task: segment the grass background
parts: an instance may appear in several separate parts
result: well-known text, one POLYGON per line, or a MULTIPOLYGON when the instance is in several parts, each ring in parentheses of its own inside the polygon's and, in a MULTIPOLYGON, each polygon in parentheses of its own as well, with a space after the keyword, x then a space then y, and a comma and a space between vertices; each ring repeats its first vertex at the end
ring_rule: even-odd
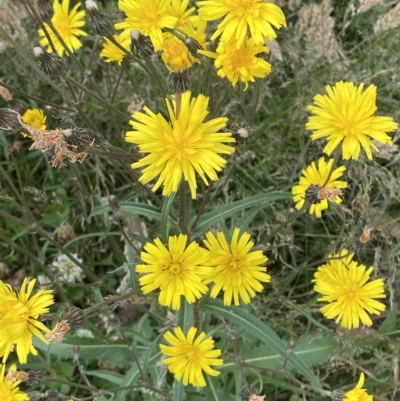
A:
MULTIPOLYGON (((370 162, 364 156, 358 161, 345 161, 348 186, 341 206, 331 205, 320 220, 304 214, 288 224, 282 224, 294 214, 292 199, 274 202, 267 208, 247 212, 219 223, 227 232, 238 222, 244 224, 257 244, 268 248, 268 269, 273 278, 270 286, 255 298, 248 310, 265 322, 285 341, 293 340, 314 372, 329 390, 353 384, 361 370, 368 376, 368 387, 375 400, 395 400, 398 383, 399 324, 397 318, 400 217, 399 155, 397 137, 389 154, 386 148, 370 162), (335 324, 324 319, 319 311, 311 281, 315 270, 326 255, 342 248, 357 249, 356 261, 378 267, 377 273, 386 279, 387 311, 375 319, 373 328, 350 331, 337 330, 335 324), (373 226, 371 240, 364 246, 355 248, 365 225, 373 226)), ((366 11, 367 1, 277 1, 285 13, 289 27, 278 32, 277 49, 269 56, 274 70, 260 85, 260 98, 256 105, 255 85, 240 96, 248 109, 256 108, 254 123, 255 135, 233 155, 212 192, 213 201, 208 210, 257 194, 292 190, 305 166, 322 156, 323 141, 311 142, 305 127, 308 115, 306 108, 316 93, 324 93, 324 86, 340 80, 376 85, 378 89, 378 114, 391 116, 400 122, 399 74, 400 68, 399 36, 400 14, 397 1, 381 1, 366 11), (391 29, 378 32, 380 20, 384 26, 391 29)), ((82 165, 68 164, 67 168, 55 169, 49 163, 51 154, 29 150, 31 139, 0 134, 0 163, 3 168, 0 191, 0 279, 17 286, 25 276, 51 275, 51 264, 62 251, 56 240, 59 229, 69 223, 77 236, 62 247, 82 257, 85 266, 110 287, 117 289, 137 257, 129 251, 119 229, 105 213, 90 217, 94 207, 104 204, 111 194, 121 201, 154 202, 132 180, 130 174, 111 158, 90 155, 82 165)), ((114 317, 121 319, 124 334, 134 343, 138 353, 151 359, 142 361, 154 384, 166 374, 156 363, 157 357, 145 352, 158 338, 159 323, 136 309, 137 305, 150 305, 153 312, 167 318, 166 311, 158 306, 154 296, 138 296, 129 304, 121 304, 86 323, 103 349, 101 358, 94 342, 71 335, 47 360, 56 376, 66 383, 46 382, 40 389, 56 388, 64 394, 84 397, 86 390, 71 386, 71 382, 83 383, 77 365, 69 362, 73 343, 81 344, 80 359, 93 386, 105 389, 137 381, 137 371, 127 356, 126 345, 113 343, 110 336, 115 335, 114 317)), ((115 146, 134 152, 134 147, 123 142, 124 132, 129 129, 127 109, 144 103, 154 111, 164 111, 162 97, 142 70, 126 63, 114 105, 127 116, 110 118, 110 113, 93 97, 86 94, 80 108, 97 130, 115 146)), ((28 98, 25 94, 60 105, 64 104, 63 97, 35 73, 11 44, 0 53, 0 79, 20 91, 11 91, 14 99, 11 104, 0 98, 0 107, 10 107, 23 113, 29 107, 44 107, 43 103, 28 98)), ((26 7, 6 1, 2 6, 0 20, 27 56, 32 58, 32 48, 38 45, 37 24, 26 7)), ((227 115, 232 123, 243 123, 244 115, 236 100, 230 100, 224 87, 212 77, 206 77, 202 65, 195 65, 192 72, 193 92, 199 91, 200 83, 207 82, 203 89, 210 98, 210 114, 227 115), (222 108, 215 109, 222 99, 222 108)), ((83 309, 100 302, 110 294, 91 285, 87 276, 81 285, 58 285, 56 311, 68 302, 83 309)), ((271 399, 296 401, 301 393, 298 385, 286 382, 278 372, 250 371, 247 376, 271 399)), ((160 234, 159 222, 142 216, 121 213, 124 229, 137 245, 160 234)), ((95 57, 89 89, 96 87, 108 100, 122 67, 95 57)), ((248 361, 262 353, 266 367, 280 369, 279 365, 267 358, 269 351, 250 335, 244 333, 240 339, 240 355, 248 361)), ((221 400, 237 396, 238 370, 228 364, 217 392, 221 400)), ((221 328, 217 335, 218 346, 225 350, 224 359, 234 361, 234 353, 225 333, 221 328)), ((117 399, 155 399, 158 395, 142 390, 117 393, 117 399)), ((83 65, 87 64, 95 38, 89 34, 77 56, 83 65)), ((122 20, 115 1, 106 1, 103 6, 114 22, 122 20)), ((46 111, 48 128, 68 127, 46 111)), ((83 74, 67 59, 68 72, 81 83, 83 74)), ((167 73, 159 58, 153 57, 157 68, 165 78, 167 73)), ((86 124, 76 113, 70 117, 81 128, 86 124)), ((54 78, 63 93, 69 92, 62 79, 54 78)), ((186 396, 191 399, 205 396, 191 389, 186 396)), ((38 361, 29 359, 30 367, 43 366, 38 361)), ((221 321, 210 318, 210 327, 220 325, 221 321)), ((201 201, 201 197, 192 206, 193 216, 201 201)), ((322 399, 310 392, 309 399, 322 399)))

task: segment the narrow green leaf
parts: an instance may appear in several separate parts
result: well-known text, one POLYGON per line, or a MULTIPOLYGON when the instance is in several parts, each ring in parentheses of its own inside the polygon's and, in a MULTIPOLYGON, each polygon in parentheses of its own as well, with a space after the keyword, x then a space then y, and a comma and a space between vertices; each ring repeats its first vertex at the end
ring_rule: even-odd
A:
MULTIPOLYGON (((134 214, 141 215, 146 217, 153 218, 159 221, 161 220, 161 213, 160 209, 149 205, 138 202, 122 201, 124 202, 120 202, 120 210, 126 212, 134 214)), ((91 213, 90 216, 101 214, 107 214, 111 211, 109 205, 105 204, 106 205, 101 205, 94 208, 91 213)))
MULTIPOLYGON (((120 387, 127 387, 133 385, 138 384, 139 373, 138 368, 135 362, 133 362, 130 368, 121 382, 120 387)), ((118 392, 115 398, 115 401, 125 401, 127 398, 128 393, 133 390, 123 390, 118 392)))
POLYGON ((173 192, 170 196, 165 198, 162 209, 161 214, 161 237, 163 242, 166 243, 168 238, 169 232, 169 213, 177 192, 173 192))
POLYGON ((206 229, 217 222, 218 220, 223 219, 230 217, 236 213, 248 208, 255 207, 260 210, 272 202, 279 200, 288 199, 291 197, 291 193, 282 192, 275 192, 269 193, 261 194, 246 198, 245 199, 228 204, 218 207, 212 211, 204 214, 199 220, 198 225, 198 230, 202 231, 206 229))
POLYGON ((397 320, 398 304, 394 302, 392 310, 389 313, 379 329, 378 332, 381 335, 385 335, 395 330, 397 320))
POLYGON ((207 384, 204 388, 204 392, 206 396, 207 401, 229 401, 230 399, 229 397, 225 395, 221 385, 217 377, 214 377, 209 375, 205 375, 205 379, 207 384))
POLYGON ((182 328, 182 329, 186 336, 188 329, 194 325, 194 306, 193 304, 189 304, 186 300, 184 300, 178 313, 178 326, 182 328))
POLYGON ((185 393, 184 388, 183 382, 175 380, 173 386, 173 401, 183 401, 185 393))
POLYGON ((85 374, 89 376, 93 376, 101 378, 119 386, 120 386, 121 383, 124 377, 124 376, 118 373, 110 371, 102 370, 95 370, 91 371, 85 371, 85 374))
MULTIPOLYGON (((214 313, 222 316, 262 341, 265 345, 281 357, 281 367, 286 356, 287 345, 270 327, 248 312, 240 308, 232 306, 230 307, 224 307, 222 301, 219 299, 209 299, 200 307, 204 311, 214 313)), ((318 379, 305 363, 299 356, 292 352, 289 357, 288 362, 288 366, 293 368, 297 373, 301 374, 308 379, 311 384, 317 389, 323 389, 318 379)))

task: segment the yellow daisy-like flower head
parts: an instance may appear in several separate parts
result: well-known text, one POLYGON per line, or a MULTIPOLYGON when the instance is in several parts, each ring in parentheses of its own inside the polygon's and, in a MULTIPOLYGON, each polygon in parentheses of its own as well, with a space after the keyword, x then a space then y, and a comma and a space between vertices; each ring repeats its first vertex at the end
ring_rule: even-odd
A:
POLYGON ((28 401, 29 397, 27 393, 20 391, 18 387, 21 381, 18 380, 13 382, 8 380, 4 378, 5 370, 5 365, 0 365, 0 397, 1 401, 28 401))
POLYGON ((227 42, 220 41, 215 53, 208 51, 198 51, 201 53, 216 59, 215 65, 218 70, 217 74, 221 77, 226 78, 235 86, 239 80, 245 83, 245 91, 248 87, 248 81, 254 82, 256 78, 262 78, 271 73, 271 64, 262 58, 256 55, 260 53, 269 52, 269 49, 264 44, 260 45, 256 45, 252 37, 244 41, 239 48, 234 38, 227 42))
POLYGON ((371 147, 377 151, 379 150, 373 143, 370 138, 374 139, 382 143, 392 145, 392 139, 385 133, 395 131, 399 125, 389 117, 375 116, 376 108, 376 85, 371 85, 363 92, 364 84, 362 83, 356 88, 352 82, 336 82, 334 87, 326 86, 327 95, 317 94, 314 98, 314 104, 307 107, 314 115, 310 117, 305 126, 314 133, 310 136, 313 140, 326 137, 328 141, 323 151, 329 156, 342 141, 342 153, 343 159, 358 159, 360 154, 360 143, 368 158, 372 160, 371 147))
POLYGON ((285 17, 282 11, 277 5, 261 0, 205 0, 196 2, 200 6, 199 13, 199 17, 207 21, 212 21, 224 17, 223 21, 219 25, 211 40, 215 40, 220 34, 222 41, 227 42, 233 39, 238 48, 242 46, 249 32, 249 36, 252 37, 256 45, 260 45, 271 39, 277 38, 273 26, 278 29, 286 25, 285 17))
POLYGON ((45 130, 46 128, 46 117, 44 113, 41 109, 27 109, 25 113, 22 116, 22 121, 26 124, 33 127, 41 130, 45 130))
POLYGON ((170 358, 163 359, 163 363, 167 365, 170 372, 174 374, 176 380, 182 380, 184 385, 192 384, 194 386, 198 386, 205 387, 206 383, 203 375, 203 371, 209 375, 213 376, 217 376, 221 373, 215 370, 210 366, 221 366, 224 360, 216 358, 221 355, 221 350, 214 349, 214 340, 210 338, 205 339, 206 334, 203 332, 195 339, 197 329, 194 326, 189 329, 187 336, 185 336, 181 328, 177 326, 174 330, 175 334, 169 331, 164 334, 164 337, 170 346, 160 344, 161 352, 170 358))
MULTIPOLYGON (((324 296, 317 301, 329 303, 320 309, 326 318, 333 319, 347 329, 358 328, 361 322, 367 326, 372 326, 372 321, 367 313, 380 315, 380 312, 385 310, 385 305, 375 299, 380 298, 386 298, 384 291, 384 283, 382 279, 370 280, 370 276, 373 270, 373 266, 367 269, 365 265, 360 264, 351 261, 353 254, 341 259, 337 259, 332 265, 332 260, 324 265, 320 266, 314 276, 313 282, 315 283, 314 290, 324 296)), ((343 250, 343 257, 349 251, 343 250)))
POLYGON ((161 185, 164 185, 162 195, 167 196, 176 191, 182 178, 188 182, 191 192, 192 198, 196 198, 196 173, 200 175, 206 185, 208 185, 207 177, 215 182, 218 178, 216 171, 222 170, 227 161, 218 154, 232 154, 235 148, 224 143, 236 142, 230 133, 218 132, 226 126, 227 118, 223 117, 214 118, 204 122, 207 115, 208 98, 202 94, 195 98, 191 98, 191 92, 185 92, 181 98, 179 117, 174 110, 175 103, 166 99, 170 119, 170 123, 160 114, 155 114, 145 106, 144 110, 146 114, 136 111, 132 116, 134 120, 129 122, 135 130, 126 132, 126 142, 138 144, 140 153, 149 153, 143 159, 131 165, 132 168, 144 168, 139 182, 146 184, 158 176, 159 177, 152 190, 156 191, 161 185))
POLYGON ((15 344, 17 351, 18 359, 21 364, 27 363, 27 357, 29 353, 37 356, 37 351, 34 347, 32 341, 32 336, 36 336, 47 344, 47 341, 41 331, 48 333, 50 331, 44 324, 37 320, 40 315, 49 312, 49 306, 54 303, 52 290, 40 290, 35 295, 31 296, 36 281, 34 278, 27 286, 27 280, 25 277, 19 293, 12 291, 11 287, 0 281, 0 355, 5 363, 15 344))
POLYGON ((192 63, 190 59, 188 49, 184 43, 173 35, 169 33, 163 34, 169 38, 165 39, 162 45, 162 59, 169 70, 173 72, 178 72, 182 71, 191 67, 192 63))
MULTIPOLYGON (((78 10, 82 3, 77 3, 69 12, 69 0, 63 0, 60 4, 58 0, 54 0, 53 6, 54 12, 51 22, 68 48, 71 52, 80 48, 82 44, 78 37, 87 35, 87 33, 80 28, 86 24, 84 19, 86 14, 85 10, 78 10)), ((64 53, 65 50, 62 44, 59 40, 56 35, 47 23, 44 24, 56 49, 57 54, 61 57, 64 53)), ((43 30, 41 28, 38 32, 42 38, 39 43, 43 47, 47 46, 47 51, 53 51, 49 45, 49 42, 43 30)))
POLYGON ((211 254, 210 259, 211 266, 215 266, 211 274, 205 281, 205 283, 214 283, 210 296, 216 298, 220 291, 224 291, 224 306, 230 306, 233 300, 235 305, 239 305, 239 296, 245 304, 250 303, 250 296, 254 297, 257 292, 261 292, 263 288, 262 282, 270 282, 271 276, 266 273, 266 267, 260 266, 268 260, 261 250, 250 252, 254 244, 250 239, 250 234, 246 232, 239 237, 240 232, 240 228, 235 228, 233 234, 232 239, 229 245, 223 232, 218 232, 216 238, 210 231, 206 235, 204 242, 211 254))
POLYGON ((146 274, 139 279, 144 294, 146 294, 160 288, 159 303, 164 306, 172 306, 172 309, 179 310, 181 295, 185 297, 188 303, 192 303, 201 297, 201 295, 207 292, 208 288, 203 282, 203 278, 209 274, 213 270, 209 265, 209 253, 204 249, 200 248, 196 242, 191 242, 186 248, 187 242, 187 236, 181 234, 178 236, 170 236, 168 242, 168 248, 163 245, 160 239, 155 239, 153 244, 148 242, 144 247, 145 252, 141 252, 141 258, 144 263, 136 266, 136 272, 146 274))
POLYGON ((176 18, 175 28, 183 30, 188 21, 190 17, 195 11, 195 7, 188 8, 189 0, 171 0, 168 10, 168 14, 176 18))
POLYGON ((162 28, 174 28, 177 22, 177 18, 169 14, 170 8, 170 0, 154 0, 149 2, 148 0, 119 0, 118 5, 119 9, 125 13, 126 17, 125 21, 120 23, 115 24, 115 28, 118 29, 129 30, 134 29, 140 32, 142 35, 149 36, 156 51, 160 51, 162 48, 163 39, 162 28))
POLYGON ((361 373, 360 378, 355 388, 345 393, 343 397, 343 401, 373 401, 373 396, 368 394, 366 390, 361 388, 363 387, 364 381, 364 375, 365 374, 361 373))
MULTIPOLYGON (((313 162, 304 170, 302 170, 302 176, 300 179, 299 184, 292 188, 293 199, 296 204, 295 207, 299 210, 303 207, 305 200, 306 192, 311 186, 315 186, 323 188, 334 188, 341 189, 347 187, 347 182, 338 180, 346 169, 343 165, 337 168, 330 174, 333 165, 334 159, 329 159, 327 163, 323 157, 321 157, 318 162, 318 166, 313 162)), ((319 218, 322 216, 321 212, 328 208, 328 199, 322 199, 313 203, 312 203, 309 210, 310 214, 314 214, 319 218)), ((339 204, 343 201, 338 195, 334 201, 334 202, 339 204)))
MULTIPOLYGON (((125 53, 107 38, 104 38, 104 41, 102 50, 99 56, 105 58, 105 62, 112 62, 116 61, 120 66, 127 53, 125 53)), ((113 35, 114 39, 124 48, 129 51, 130 45, 131 40, 129 35, 125 32, 118 35, 113 35)))

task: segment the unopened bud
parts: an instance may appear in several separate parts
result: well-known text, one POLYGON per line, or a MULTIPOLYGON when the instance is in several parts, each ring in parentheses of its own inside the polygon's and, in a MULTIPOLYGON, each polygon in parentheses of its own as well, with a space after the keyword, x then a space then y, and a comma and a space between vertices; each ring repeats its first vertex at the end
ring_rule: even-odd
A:
POLYGON ((92 0, 86 0, 85 4, 89 15, 90 23, 91 28, 94 33, 100 36, 106 36, 110 34, 112 28, 112 24, 110 19, 108 15, 99 11, 96 3, 92 0))
POLYGON ((117 213, 119 211, 120 207, 119 201, 117 197, 113 195, 111 195, 108 200, 109 205, 111 210, 113 213, 117 213))
POLYGON ((29 401, 37 401, 41 400, 44 394, 37 391, 30 391, 32 392, 27 392, 28 398, 29 396, 29 401))
POLYGON ((188 69, 177 72, 171 72, 168 77, 167 80, 168 87, 171 92, 176 93, 182 93, 186 92, 190 88, 191 82, 188 70, 186 70, 188 69))
POLYGON ((191 37, 187 37, 184 41, 184 43, 188 49, 190 53, 194 58, 198 59, 199 57, 198 50, 201 50, 202 48, 200 44, 199 44, 197 40, 191 37))
POLYGON ((57 390, 53 389, 47 389, 44 394, 44 398, 49 401, 54 401, 58 400, 58 398, 60 394, 57 390))
POLYGON ((26 381, 26 384, 31 387, 34 387, 38 385, 42 382, 43 378, 43 374, 40 370, 36 369, 30 369, 32 370, 28 370, 28 377, 26 381))
POLYGON ((131 51, 134 56, 140 59, 149 58, 154 52, 154 48, 152 43, 149 37, 141 34, 140 32, 134 29, 130 29, 131 43, 131 51))
POLYGON ((39 13, 42 18, 43 21, 47 22, 52 18, 53 14, 53 12, 52 1, 48 0, 38 0, 37 4, 38 6, 39 13))
POLYGON ((34 47, 34 55, 38 58, 39 62, 39 67, 43 72, 52 77, 64 74, 65 70, 64 64, 62 60, 58 55, 54 53, 50 53, 43 49, 39 47, 34 47))

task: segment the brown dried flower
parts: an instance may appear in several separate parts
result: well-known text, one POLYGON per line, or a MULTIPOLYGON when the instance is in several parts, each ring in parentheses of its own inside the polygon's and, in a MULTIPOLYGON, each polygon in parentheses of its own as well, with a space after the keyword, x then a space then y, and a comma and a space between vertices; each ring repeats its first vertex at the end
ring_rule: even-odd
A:
POLYGON ((70 326, 66 320, 60 320, 62 321, 58 322, 53 330, 47 334, 45 336, 46 339, 51 342, 60 343, 63 341, 65 334, 69 331, 71 327, 70 326))

